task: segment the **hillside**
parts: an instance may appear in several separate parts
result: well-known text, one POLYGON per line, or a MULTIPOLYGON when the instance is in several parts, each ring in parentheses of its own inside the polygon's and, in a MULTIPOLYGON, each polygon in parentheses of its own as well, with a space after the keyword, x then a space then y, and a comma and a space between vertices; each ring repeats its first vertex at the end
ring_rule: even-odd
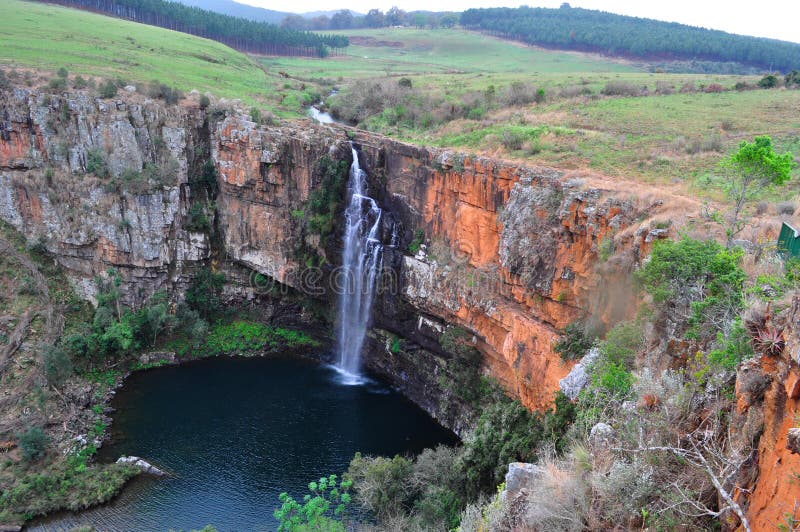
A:
POLYGON ((766 70, 792 71, 800 66, 800 44, 770 39, 734 35, 725 32, 592 10, 568 7, 557 9, 521 7, 512 8, 468 9, 461 14, 461 24, 465 27, 490 32, 528 43, 559 49, 593 51, 609 55, 653 59, 705 60, 740 63, 759 67, 766 70))
POLYGON ((145 85, 155 80, 186 92, 196 89, 220 97, 235 98, 267 108, 276 113, 296 115, 301 112, 303 101, 317 97, 308 96, 301 83, 291 83, 276 73, 268 73, 249 57, 222 44, 182 33, 108 17, 84 11, 46 4, 13 0, 0 0, 0 64, 11 76, 15 72, 32 84, 46 84, 59 68, 65 68, 73 75, 80 75, 98 84, 105 78, 117 78, 139 85, 145 85))
POLYGON ((112 16, 195 35, 215 40, 242 51, 253 53, 283 55, 303 55, 325 57, 333 49, 343 48, 347 46, 346 39, 292 30, 272 24, 239 18, 163 0, 150 0, 143 2, 132 0, 59 0, 58 3, 71 7, 104 13, 112 16))

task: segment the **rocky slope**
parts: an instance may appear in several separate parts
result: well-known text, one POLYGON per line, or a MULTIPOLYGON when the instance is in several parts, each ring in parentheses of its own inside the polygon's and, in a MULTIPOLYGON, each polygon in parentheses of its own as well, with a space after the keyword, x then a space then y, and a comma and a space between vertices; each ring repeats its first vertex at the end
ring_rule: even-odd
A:
POLYGON ((367 363, 388 376, 431 411, 435 411, 436 373, 447 357, 437 342, 443 328, 456 324, 470 330, 491 374, 532 409, 549 406, 560 381, 570 370, 551 349, 561 327, 589 315, 602 322, 626 311, 630 291, 610 289, 638 259, 641 248, 662 233, 638 222, 659 209, 627 195, 601 190, 547 168, 526 168, 479 158, 411 146, 361 132, 354 134, 308 123, 279 126, 258 126, 245 115, 221 106, 205 111, 195 104, 168 107, 133 93, 120 100, 95 100, 80 94, 51 95, 20 89, 0 94, 0 217, 32 240, 42 242, 68 272, 71 281, 85 298, 93 298, 93 278, 112 267, 121 273, 126 300, 135 305, 162 287, 178 297, 195 265, 208 261, 235 274, 231 291, 243 297, 260 297, 259 286, 247 283, 246 271, 258 272, 308 296, 334 301, 327 284, 340 255, 336 228, 322 239, 301 222, 312 192, 325 185, 322 161, 350 161, 349 140, 353 142, 370 177, 370 190, 400 229, 400 242, 388 251, 385 287, 376 306, 375 327, 405 339, 404 351, 416 353, 399 362, 386 342, 373 343, 367 363), (191 231, 186 217, 199 187, 193 181, 210 158, 218 176, 212 231, 191 231), (417 254, 406 250, 414 237, 424 244, 417 254), (96 171, 99 156, 106 170, 96 171))

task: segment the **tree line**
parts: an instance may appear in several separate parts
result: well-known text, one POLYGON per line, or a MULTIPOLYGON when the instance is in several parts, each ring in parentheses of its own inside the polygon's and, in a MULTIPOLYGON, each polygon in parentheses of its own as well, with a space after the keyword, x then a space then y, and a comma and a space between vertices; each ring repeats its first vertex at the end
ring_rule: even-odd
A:
POLYGON ((284 18, 281 23, 281 27, 294 30, 311 30, 315 31, 404 26, 412 26, 420 28, 449 28, 455 26, 458 22, 458 13, 439 13, 419 11, 407 12, 395 6, 384 12, 377 8, 371 9, 364 15, 357 15, 349 10, 341 10, 330 17, 323 15, 311 18, 307 18, 300 15, 290 15, 284 18))
POLYGON ((461 14, 460 21, 462 26, 541 46, 651 59, 694 59, 735 62, 771 70, 790 71, 800 66, 800 44, 770 39, 735 35, 721 31, 578 8, 564 4, 558 9, 521 7, 508 8, 468 9, 461 14))
POLYGON ((277 55, 325 57, 331 53, 337 53, 349 45, 348 38, 341 36, 316 34, 230 16, 188 6, 175 2, 160 0, 54 0, 54 3, 102 13, 117 17, 202 37, 217 41, 243 52, 277 55))

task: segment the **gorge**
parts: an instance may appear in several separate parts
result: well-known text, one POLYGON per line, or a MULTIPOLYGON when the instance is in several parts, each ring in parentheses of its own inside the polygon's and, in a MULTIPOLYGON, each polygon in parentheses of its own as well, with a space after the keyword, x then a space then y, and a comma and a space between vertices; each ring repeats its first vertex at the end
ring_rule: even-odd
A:
MULTIPOLYGON (((327 347, 312 355, 356 375, 363 370, 380 378, 462 438, 474 423, 475 412, 451 383, 458 383, 457 355, 441 339, 456 328, 461 342, 480 353, 480 375, 493 377, 507 394, 535 412, 549 409, 575 362, 563 359, 554 349, 563 329, 578 320, 592 321, 601 330, 633 315, 640 296, 631 285, 631 272, 642 264, 653 243, 671 236, 670 218, 679 213, 694 217, 700 206, 690 199, 580 171, 560 171, 404 143, 363 131, 302 121, 261 125, 231 102, 220 100, 204 109, 193 96, 179 105, 167 105, 133 92, 123 98, 95 99, 81 93, 48 94, 18 87, 0 94, 0 219, 53 257, 81 299, 98 302, 97 278, 116 272, 120 301, 136 309, 161 290, 173 306, 182 301, 202 268, 224 275, 223 302, 255 311, 266 323, 308 330, 327 347), (169 175, 145 174, 150 165, 171 168, 169 175), (105 177, 88 169, 99 161, 107 168, 105 177), (332 290, 344 274, 346 290, 332 290), (329 311, 339 306, 339 322, 329 311)), ((757 442, 759 460, 752 462, 746 485, 753 495, 736 495, 761 505, 759 518, 767 521, 785 510, 767 510, 770 493, 796 492, 783 472, 800 464, 798 455, 784 451, 787 427, 777 411, 794 411, 797 399, 796 366, 788 350, 781 361, 745 369, 769 384, 760 394, 738 390, 737 420, 757 442)), ((693 356, 695 345, 666 331, 648 353, 655 368, 671 369, 693 356)), ((67 436, 57 444, 66 452, 75 442, 67 436)), ((81 434, 83 420, 68 428, 81 434)))

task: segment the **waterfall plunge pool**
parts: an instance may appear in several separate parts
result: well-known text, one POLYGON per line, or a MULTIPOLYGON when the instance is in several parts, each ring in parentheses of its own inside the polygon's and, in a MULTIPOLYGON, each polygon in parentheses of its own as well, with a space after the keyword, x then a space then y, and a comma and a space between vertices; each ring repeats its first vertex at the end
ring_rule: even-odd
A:
POLYGON ((375 455, 414 454, 440 443, 455 444, 457 439, 404 397, 371 380, 360 386, 341 385, 335 369, 306 360, 294 358, 239 358, 206 359, 176 367, 159 368, 132 375, 111 403, 117 410, 111 430, 112 440, 99 450, 98 461, 113 461, 121 455, 138 455, 173 475, 159 479, 142 475, 131 482, 113 502, 78 514, 59 514, 33 523, 29 530, 62 530, 89 524, 100 530, 146 531, 199 529, 210 523, 220 530, 275 530, 278 524, 271 514, 279 505, 278 496, 283 490, 299 500, 307 491, 307 483, 324 475, 344 473, 355 451, 375 455))

